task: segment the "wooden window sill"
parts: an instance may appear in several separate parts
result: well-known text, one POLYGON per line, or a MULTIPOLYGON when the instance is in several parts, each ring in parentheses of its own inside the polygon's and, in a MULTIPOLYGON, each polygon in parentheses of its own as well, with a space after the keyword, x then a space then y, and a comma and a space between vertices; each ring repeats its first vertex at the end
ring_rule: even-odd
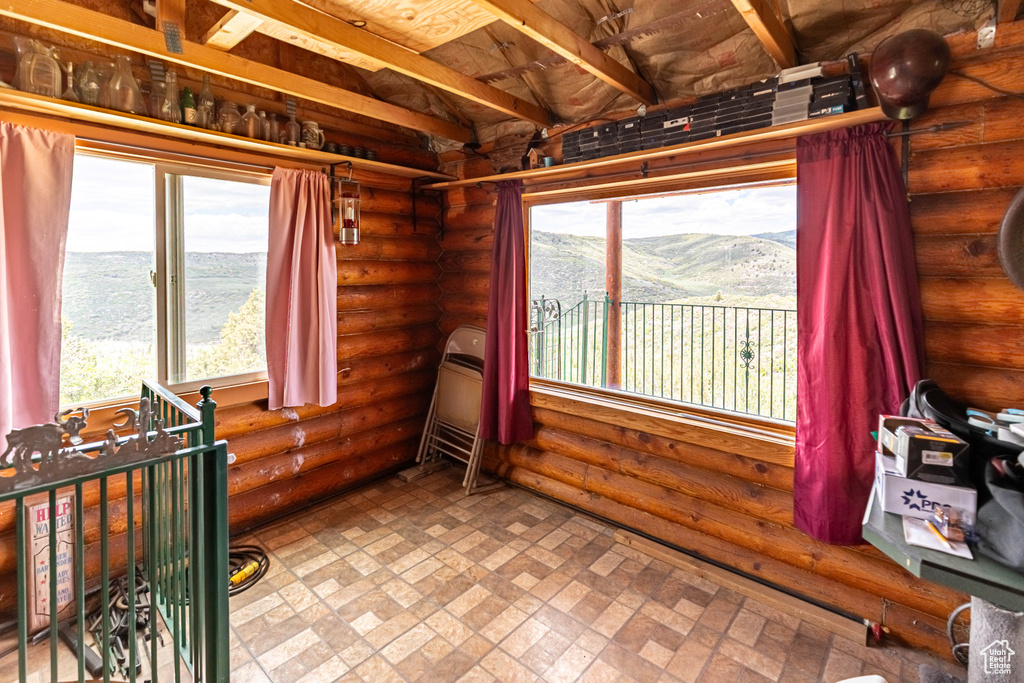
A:
POLYGON ((579 387, 546 380, 530 378, 531 405, 620 426, 626 426, 661 436, 787 467, 794 466, 795 430, 793 426, 747 416, 708 410, 588 387, 579 387))

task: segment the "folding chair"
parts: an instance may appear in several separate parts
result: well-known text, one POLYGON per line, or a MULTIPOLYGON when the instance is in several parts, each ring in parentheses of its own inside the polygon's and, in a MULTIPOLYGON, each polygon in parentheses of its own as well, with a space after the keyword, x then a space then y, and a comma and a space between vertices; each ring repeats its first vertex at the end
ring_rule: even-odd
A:
POLYGON ((484 330, 471 326, 459 326, 449 337, 443 353, 437 382, 417 456, 417 463, 424 469, 445 455, 465 463, 467 468, 463 483, 468 495, 501 485, 496 483, 481 487, 477 486, 483 447, 483 443, 479 436, 479 426, 485 334, 484 330))

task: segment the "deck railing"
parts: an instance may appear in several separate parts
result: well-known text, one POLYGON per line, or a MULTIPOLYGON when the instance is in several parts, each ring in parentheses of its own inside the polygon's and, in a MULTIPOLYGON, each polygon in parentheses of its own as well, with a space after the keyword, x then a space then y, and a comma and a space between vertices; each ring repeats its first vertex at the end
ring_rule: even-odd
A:
MULTIPOLYGON (((796 420, 796 310, 785 309, 637 302, 620 303, 621 326, 620 359, 621 386, 613 387, 626 392, 788 422, 796 420)), ((612 302, 609 298, 590 299, 585 295, 583 300, 564 311, 544 297, 534 302, 531 353, 531 374, 536 377, 598 387, 608 387, 608 331, 612 302)))

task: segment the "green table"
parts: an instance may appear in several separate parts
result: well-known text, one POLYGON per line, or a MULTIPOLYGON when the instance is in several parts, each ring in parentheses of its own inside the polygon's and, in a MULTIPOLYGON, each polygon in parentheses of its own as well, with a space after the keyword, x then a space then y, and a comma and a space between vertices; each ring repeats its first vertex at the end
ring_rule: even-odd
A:
POLYGON ((1003 608, 1015 611, 1024 611, 1024 576, 980 554, 976 549, 972 548, 975 559, 970 560, 929 549, 910 545, 905 542, 902 516, 883 512, 877 498, 872 495, 863 523, 862 533, 866 540, 917 577, 953 588, 988 601, 1003 608))
POLYGON ((971 640, 974 645, 969 670, 969 683, 1019 683, 1024 677, 1024 614, 1024 576, 982 555, 972 547, 975 559, 970 560, 929 549, 910 545, 905 542, 902 516, 883 512, 879 502, 873 492, 863 521, 862 534, 866 540, 917 577, 967 593, 972 596, 971 624, 971 640), (1019 658, 1012 661, 1013 669, 1004 674, 990 674, 984 651, 993 644, 1008 642, 1015 648, 1014 652, 1019 658))

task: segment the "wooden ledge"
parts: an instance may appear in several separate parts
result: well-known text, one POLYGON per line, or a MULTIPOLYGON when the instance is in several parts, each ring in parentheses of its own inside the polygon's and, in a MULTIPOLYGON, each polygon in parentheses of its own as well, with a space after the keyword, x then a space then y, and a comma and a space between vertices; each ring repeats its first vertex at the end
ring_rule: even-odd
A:
POLYGON ((647 150, 557 166, 442 182, 424 185, 424 189, 449 189, 472 186, 480 182, 495 182, 511 179, 544 181, 554 178, 570 179, 574 176, 586 176, 589 171, 608 169, 639 164, 647 161, 669 157, 682 157, 699 152, 740 147, 775 140, 782 140, 880 121, 886 118, 878 107, 846 113, 729 135, 652 150, 647 150))
POLYGON ((321 165, 340 164, 351 164, 354 169, 407 178, 451 179, 451 175, 438 172, 413 168, 274 143, 145 117, 3 88, 0 92, 0 109, 55 116, 89 124, 98 124, 132 132, 157 135, 188 142, 219 146, 274 157, 321 165))

